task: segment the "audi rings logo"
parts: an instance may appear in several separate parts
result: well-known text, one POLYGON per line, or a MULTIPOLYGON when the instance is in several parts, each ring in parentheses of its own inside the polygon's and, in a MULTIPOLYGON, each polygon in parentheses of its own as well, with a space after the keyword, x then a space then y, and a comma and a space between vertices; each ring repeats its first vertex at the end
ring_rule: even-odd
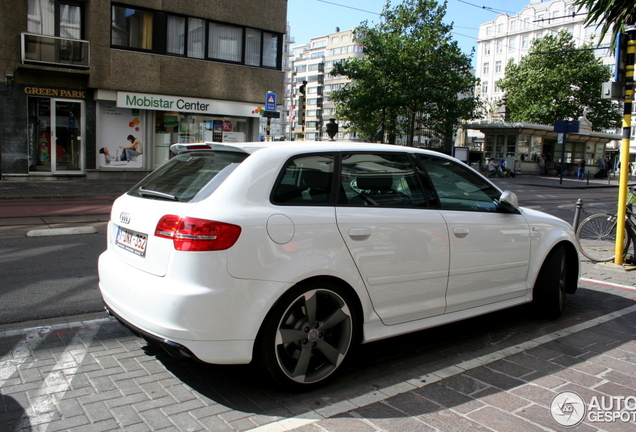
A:
POLYGON ((130 218, 130 213, 124 212, 121 213, 119 218, 121 223, 125 224, 129 224, 130 222, 131 216, 130 218))
POLYGON ((558 424, 567 428, 575 426, 581 423, 585 416, 586 409, 585 404, 581 397, 576 393, 567 391, 556 395, 552 400, 550 407, 551 416, 558 424))

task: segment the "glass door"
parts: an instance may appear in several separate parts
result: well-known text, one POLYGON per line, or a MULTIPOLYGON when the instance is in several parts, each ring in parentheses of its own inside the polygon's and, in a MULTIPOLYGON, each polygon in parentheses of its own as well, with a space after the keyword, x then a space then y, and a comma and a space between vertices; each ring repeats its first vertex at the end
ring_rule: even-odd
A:
POLYGON ((84 169, 83 156, 82 136, 83 124, 82 114, 83 110, 83 102, 59 100, 51 100, 54 105, 54 109, 52 110, 55 114, 52 120, 53 137, 52 144, 52 157, 53 173, 70 172, 75 172, 82 173, 84 169))
POLYGON ((75 173, 80 174, 84 173, 84 147, 82 141, 82 135, 85 128, 83 117, 84 102, 79 101, 61 100, 45 98, 33 98, 29 97, 29 172, 54 173, 75 173))

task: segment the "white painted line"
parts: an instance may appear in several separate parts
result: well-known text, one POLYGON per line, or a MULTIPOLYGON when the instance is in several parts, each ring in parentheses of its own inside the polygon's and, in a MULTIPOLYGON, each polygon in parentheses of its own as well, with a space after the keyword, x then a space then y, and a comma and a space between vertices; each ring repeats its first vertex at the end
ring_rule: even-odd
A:
POLYGON ((583 282, 598 285, 602 285, 620 289, 632 291, 636 291, 636 286, 631 286, 619 284, 608 282, 593 280, 594 279, 581 278, 580 280, 583 282))
POLYGON ((72 379, 81 365, 84 358, 88 352, 88 348, 100 328, 100 324, 92 323, 90 331, 80 331, 75 334, 71 342, 67 345, 65 350, 59 358, 56 364, 45 378, 40 389, 29 396, 30 405, 24 411, 16 430, 23 430, 45 426, 52 420, 57 413, 57 403, 62 400, 64 395, 70 387, 72 379))
MULTIPOLYGON (((251 432, 288 432, 300 427, 319 422, 336 414, 341 414, 365 406, 360 403, 366 401, 370 404, 380 402, 398 394, 409 392, 417 388, 424 388, 432 383, 505 358, 544 344, 579 332, 604 323, 628 314, 636 312, 636 304, 618 311, 563 329, 536 338, 489 354, 454 365, 408 381, 411 386, 406 386, 396 391, 395 384, 384 389, 380 389, 355 397, 355 405, 349 402, 336 407, 332 405, 321 408, 314 411, 316 418, 312 419, 305 414, 302 419, 298 417, 291 418, 266 424, 249 430, 251 432)), ((617 287, 624 287, 617 284, 609 284, 588 279, 583 281, 603 285, 617 287)), ((635 287, 625 287, 633 289, 635 287)))
POLYGON ((91 225, 87 227, 81 227, 59 228, 46 229, 32 230, 27 232, 26 236, 30 237, 56 236, 63 235, 91 234, 97 233, 97 229, 91 225))

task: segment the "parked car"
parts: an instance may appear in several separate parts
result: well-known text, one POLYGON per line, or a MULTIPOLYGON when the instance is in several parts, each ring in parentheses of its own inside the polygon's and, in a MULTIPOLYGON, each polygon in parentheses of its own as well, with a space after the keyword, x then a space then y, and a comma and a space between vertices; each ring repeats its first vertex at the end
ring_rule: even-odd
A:
POLYGON ((514 193, 503 192, 468 165, 440 153, 402 146, 336 142, 262 142, 226 145, 214 143, 176 144, 171 148, 177 155, 114 202, 108 229, 108 247, 99 260, 99 285, 108 311, 150 344, 159 344, 172 354, 217 364, 245 364, 255 361, 280 384, 308 389, 333 378, 358 344, 416 331, 534 301, 538 315, 558 317, 564 307, 565 293, 574 293, 578 287, 580 260, 571 225, 544 213, 520 207, 514 193))

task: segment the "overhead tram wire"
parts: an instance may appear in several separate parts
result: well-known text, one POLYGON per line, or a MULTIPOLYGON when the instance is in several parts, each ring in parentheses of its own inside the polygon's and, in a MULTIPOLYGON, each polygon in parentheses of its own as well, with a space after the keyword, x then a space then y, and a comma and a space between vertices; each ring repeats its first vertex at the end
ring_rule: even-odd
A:
POLYGON ((319 2, 330 4, 341 7, 359 11, 376 15, 380 16, 382 14, 374 12, 366 10, 345 5, 333 2, 324 0, 316 0, 319 2))

